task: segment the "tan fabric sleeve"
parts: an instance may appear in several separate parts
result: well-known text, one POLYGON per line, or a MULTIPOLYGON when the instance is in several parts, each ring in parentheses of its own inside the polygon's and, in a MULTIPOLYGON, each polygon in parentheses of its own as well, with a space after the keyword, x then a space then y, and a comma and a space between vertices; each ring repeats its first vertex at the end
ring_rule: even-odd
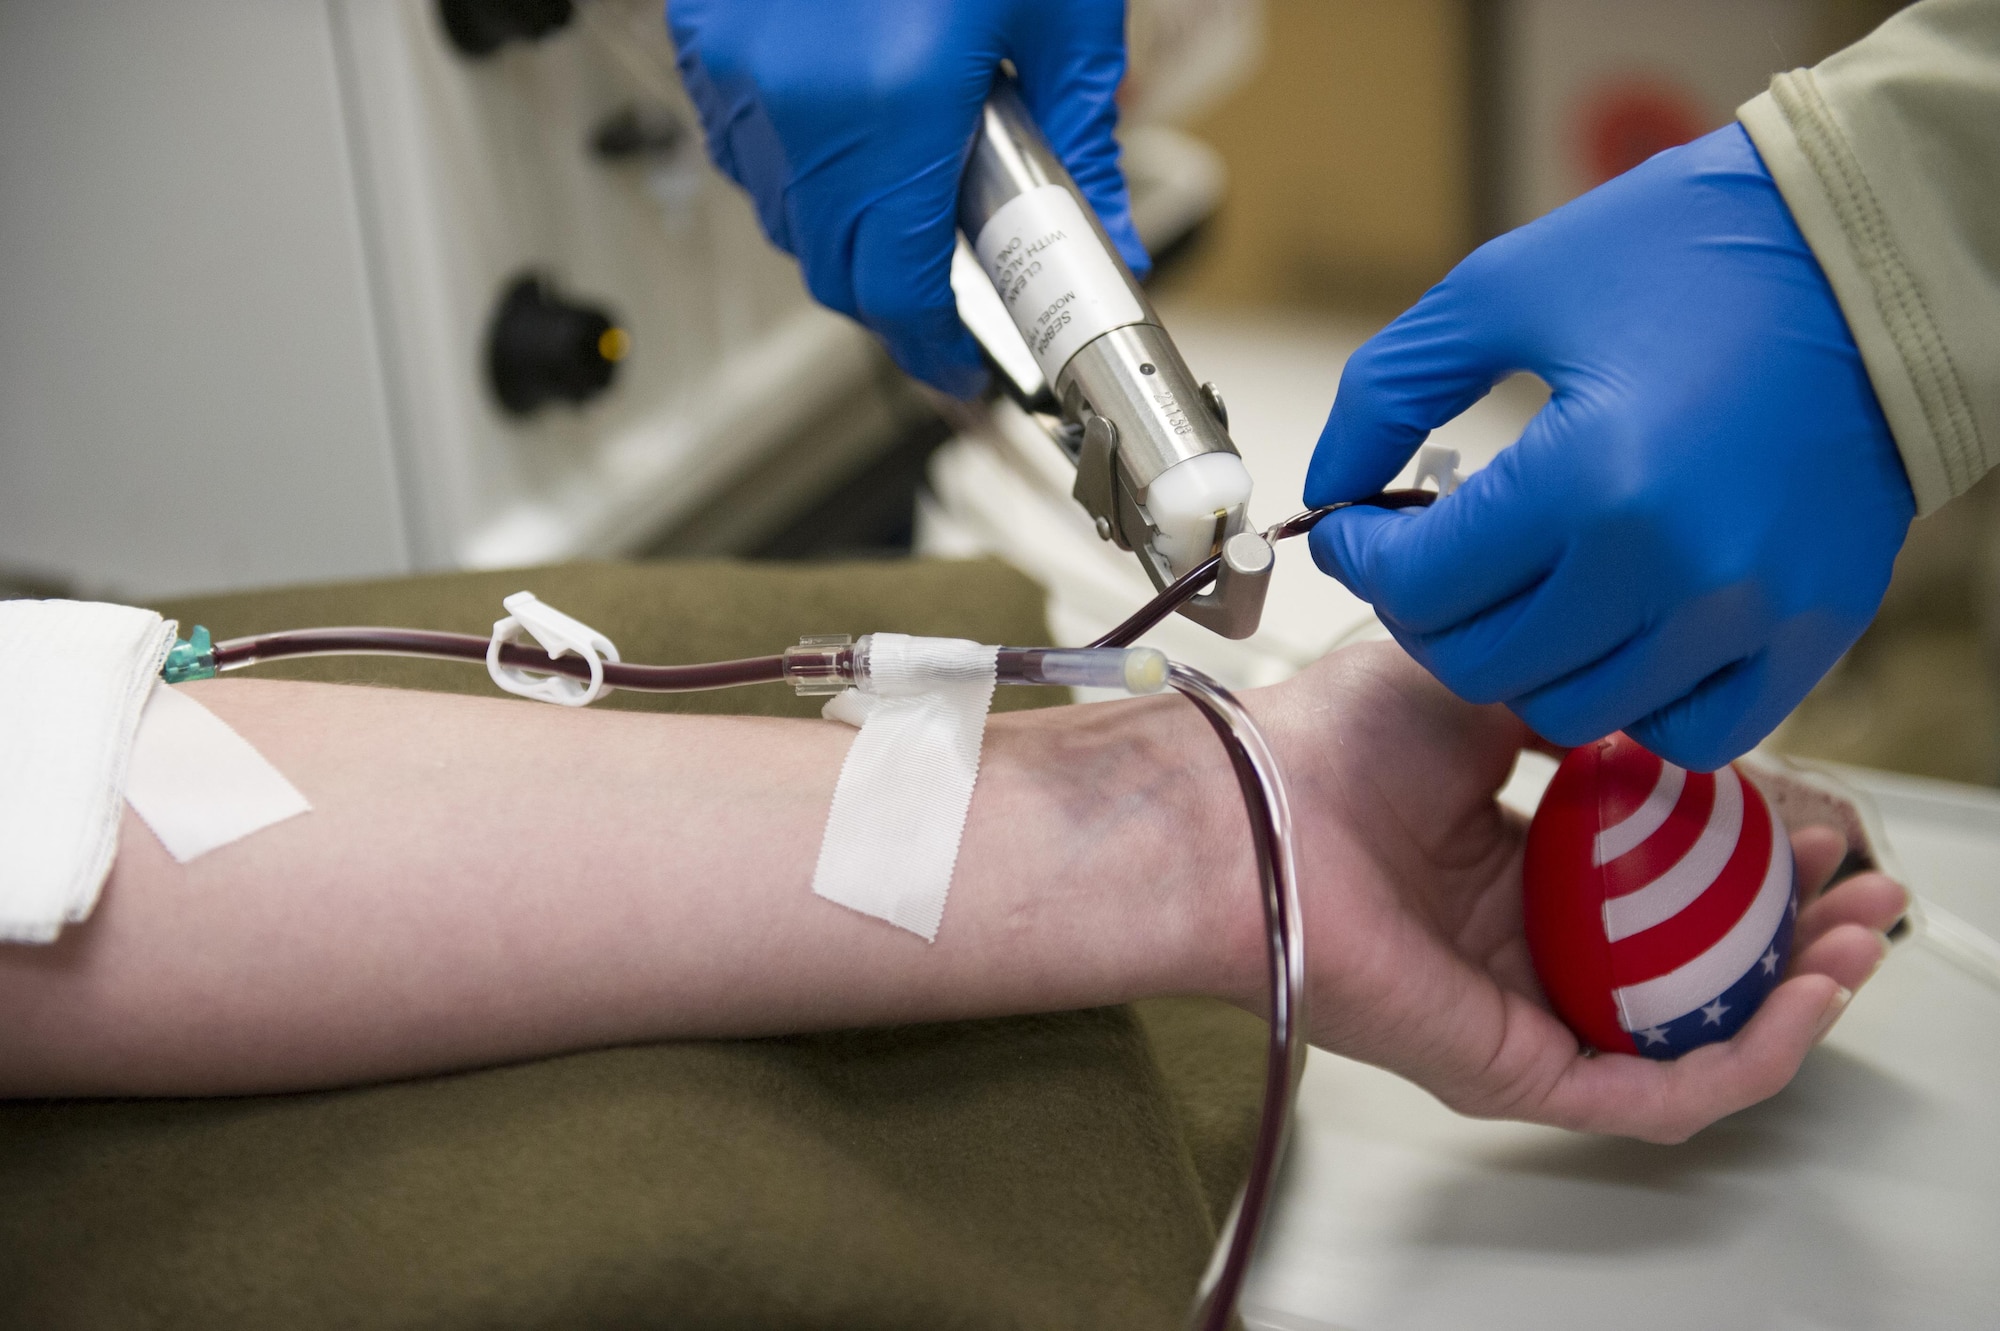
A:
POLYGON ((1785 73, 1738 112, 1836 292, 1900 451, 1922 515, 1966 490, 2000 461, 2000 0, 1925 0, 1899 13, 1865 39, 1814 67, 1785 73))

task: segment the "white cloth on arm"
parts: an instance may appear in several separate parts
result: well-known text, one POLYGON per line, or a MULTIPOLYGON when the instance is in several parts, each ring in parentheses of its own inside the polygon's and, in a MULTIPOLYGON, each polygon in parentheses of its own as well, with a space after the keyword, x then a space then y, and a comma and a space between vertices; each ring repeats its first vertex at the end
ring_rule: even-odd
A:
POLYGON ((175 626, 151 611, 96 602, 0 600, 0 940, 35 942, 52 941, 64 924, 87 918, 115 858, 128 760, 142 715, 174 637, 175 626))

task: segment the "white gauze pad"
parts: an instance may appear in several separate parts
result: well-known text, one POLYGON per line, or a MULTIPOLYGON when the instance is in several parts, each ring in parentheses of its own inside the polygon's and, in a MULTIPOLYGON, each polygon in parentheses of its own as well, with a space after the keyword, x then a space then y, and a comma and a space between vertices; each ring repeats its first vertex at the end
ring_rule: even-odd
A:
POLYGON ((303 795, 243 737, 186 693, 159 682, 146 706, 133 746, 125 788, 126 799, 177 862, 184 863, 311 809, 303 795))
POLYGON ((174 626, 151 611, 109 604, 55 600, 0 601, 0 940, 51 942, 65 923, 86 919, 115 858, 129 753, 147 699, 174 638, 174 626))
POLYGON ((879 633, 869 639, 869 681, 861 696, 828 704, 829 717, 850 721, 861 714, 860 731, 841 768, 813 881, 815 894, 935 941, 978 773, 985 723, 996 682, 997 647, 969 641, 879 633))

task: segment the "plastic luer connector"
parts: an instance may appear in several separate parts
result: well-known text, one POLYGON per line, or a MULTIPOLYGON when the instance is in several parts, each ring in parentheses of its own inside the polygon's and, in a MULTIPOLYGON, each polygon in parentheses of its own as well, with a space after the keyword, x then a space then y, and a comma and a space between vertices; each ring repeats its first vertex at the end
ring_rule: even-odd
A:
POLYGON ((205 626, 196 625, 187 640, 177 640, 163 663, 161 674, 167 684, 176 684, 214 678, 218 672, 214 649, 209 630, 205 626))
POLYGON ((783 676, 794 688, 798 696, 828 696, 838 694, 855 683, 855 653, 853 641, 848 634, 802 636, 799 644, 783 652, 783 676))

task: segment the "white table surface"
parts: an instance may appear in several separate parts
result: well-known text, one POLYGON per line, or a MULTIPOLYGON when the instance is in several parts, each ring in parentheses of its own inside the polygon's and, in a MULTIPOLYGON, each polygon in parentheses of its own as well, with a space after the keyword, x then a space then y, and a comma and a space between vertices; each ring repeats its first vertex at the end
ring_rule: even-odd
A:
MULTIPOLYGON (((1307 1067, 1287 1182, 1244 1302, 1247 1325, 1272 1331, 1507 1331, 1880 1328, 1902 1331, 2000 1326, 2000 992, 1917 935, 1901 943, 1787 1091, 1672 1148, 1457 1117, 1412 1085, 1379 1070, 1316 1052, 1307 1067)), ((1991 935, 2000 936, 2000 793, 1879 773, 1845 774, 1874 799, 1905 879, 1917 893, 1991 935)), ((1533 799, 1549 769, 1517 775, 1515 798, 1533 799)))

